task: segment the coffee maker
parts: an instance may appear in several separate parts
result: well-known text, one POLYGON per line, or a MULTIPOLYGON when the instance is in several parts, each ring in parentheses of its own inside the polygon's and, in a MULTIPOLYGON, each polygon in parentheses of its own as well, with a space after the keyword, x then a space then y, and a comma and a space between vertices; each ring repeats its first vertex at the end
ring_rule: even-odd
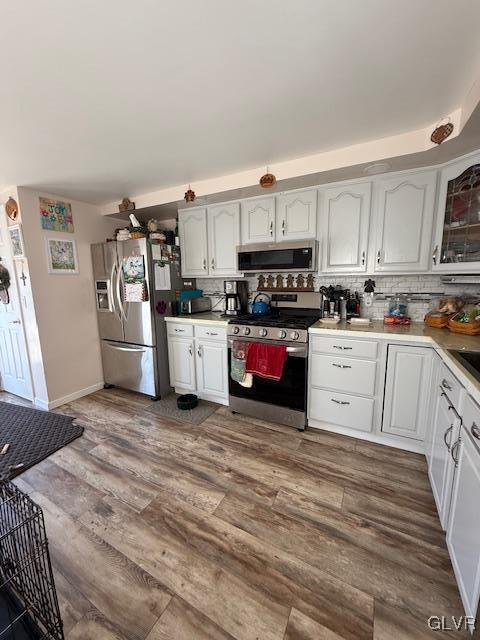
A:
POLYGON ((236 316, 248 313, 247 312, 248 306, 248 282, 239 280, 229 280, 224 281, 225 305, 225 316, 236 316))

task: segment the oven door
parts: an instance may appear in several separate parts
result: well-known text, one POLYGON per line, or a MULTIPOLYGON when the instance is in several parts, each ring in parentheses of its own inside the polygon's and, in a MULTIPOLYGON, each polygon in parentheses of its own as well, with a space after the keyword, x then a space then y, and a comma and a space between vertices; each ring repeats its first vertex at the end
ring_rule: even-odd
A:
MULTIPOLYGON (((228 346, 229 390, 230 397, 265 403, 306 413, 307 377, 307 364, 308 344, 302 344, 287 347, 288 357, 284 366, 283 374, 280 381, 274 381, 254 376, 252 388, 245 388, 231 378, 231 346, 234 339, 229 339, 228 346)), ((261 342, 271 344, 282 344, 274 341, 248 340, 241 339, 246 342, 261 342)))

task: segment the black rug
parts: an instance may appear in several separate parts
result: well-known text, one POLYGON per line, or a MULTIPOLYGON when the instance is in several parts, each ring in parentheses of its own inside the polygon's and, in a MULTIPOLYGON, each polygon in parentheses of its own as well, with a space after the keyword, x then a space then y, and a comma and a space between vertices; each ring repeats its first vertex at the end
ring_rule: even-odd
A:
POLYGON ((74 418, 63 415, 4 402, 0 402, 0 452, 6 443, 10 445, 6 454, 0 456, 0 476, 1 480, 10 479, 39 462, 81 435, 83 431, 83 427, 73 424, 74 418))

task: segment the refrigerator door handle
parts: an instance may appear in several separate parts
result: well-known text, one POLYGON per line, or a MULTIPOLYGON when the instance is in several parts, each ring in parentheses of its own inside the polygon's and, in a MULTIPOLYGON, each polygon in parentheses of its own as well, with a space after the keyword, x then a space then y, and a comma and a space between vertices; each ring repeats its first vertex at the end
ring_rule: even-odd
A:
POLYGON ((115 288, 116 292, 116 296, 121 316, 125 322, 127 319, 127 317, 123 306, 121 294, 121 288, 123 285, 123 269, 121 265, 117 265, 117 279, 115 288))
POLYGON ((122 318, 120 314, 116 307, 114 293, 115 285, 116 265, 117 264, 113 263, 110 275, 110 284, 108 290, 109 302, 112 310, 115 315, 121 322, 122 318))
POLYGON ((143 353, 147 350, 143 348, 140 348, 119 346, 118 346, 108 342, 106 342, 106 344, 109 348, 120 351, 127 352, 134 352, 143 353))

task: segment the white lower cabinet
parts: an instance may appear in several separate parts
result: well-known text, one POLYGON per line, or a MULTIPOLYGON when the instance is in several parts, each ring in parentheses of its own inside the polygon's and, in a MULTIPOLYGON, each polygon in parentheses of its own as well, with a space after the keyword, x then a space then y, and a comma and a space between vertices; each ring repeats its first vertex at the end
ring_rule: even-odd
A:
POLYGON ((395 345, 389 344, 388 351, 387 369, 384 402, 384 413, 382 431, 392 435, 420 440, 424 439, 428 408, 428 393, 430 385, 432 366, 432 349, 414 346, 395 345))
POLYGON ((201 398, 228 405, 228 369, 226 331, 224 327, 198 325, 186 323, 175 323, 171 322, 168 329, 168 344, 170 383, 177 393, 194 392, 201 398), (181 337, 177 334, 183 331, 191 337, 181 337))
MULTIPOLYGON (((461 596, 466 615, 475 617, 478 607, 480 592, 480 440, 472 435, 471 426, 472 419, 466 419, 458 450, 458 466, 456 470, 452 499, 450 518, 447 531, 447 544, 461 596)), ((474 408, 477 426, 480 422, 480 408, 474 404, 472 400, 468 397, 467 404, 474 408)))
POLYGON ((194 342, 193 338, 185 338, 169 336, 168 341, 169 366, 170 376, 170 383, 173 387, 191 391, 196 389, 195 363, 194 352, 194 342))
POLYGON ((460 421, 453 411, 450 401, 444 392, 438 388, 436 406, 433 423, 431 449, 429 457, 429 477, 439 516, 442 527, 446 529, 450 507, 451 494, 455 465, 452 455, 455 451, 454 446, 458 439, 460 428, 460 421))
POLYGON ((212 398, 216 397, 220 397, 224 398, 228 396, 228 376, 227 351, 225 343, 202 339, 196 339, 196 360, 197 382, 197 390, 200 397, 208 397, 212 398))
POLYGON ((322 422, 367 432, 371 431, 372 427, 374 400, 371 398, 365 398, 323 389, 312 389, 310 393, 310 404, 309 417, 322 422))

